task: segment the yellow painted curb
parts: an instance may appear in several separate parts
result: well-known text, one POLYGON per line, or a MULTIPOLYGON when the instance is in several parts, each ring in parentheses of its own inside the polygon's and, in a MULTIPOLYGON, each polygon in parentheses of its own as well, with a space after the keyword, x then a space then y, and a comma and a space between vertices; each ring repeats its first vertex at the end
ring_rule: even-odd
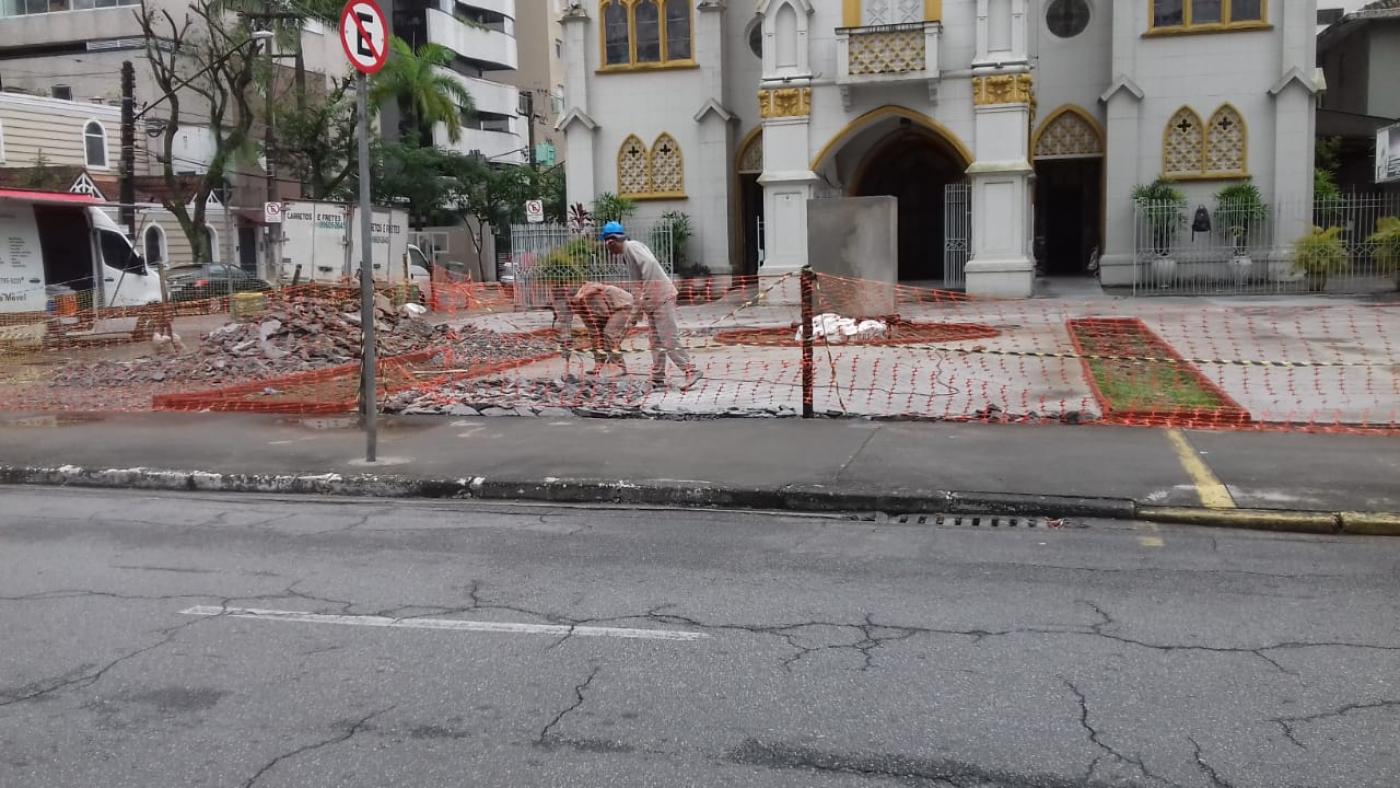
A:
POLYGON ((1387 513, 1342 512, 1339 516, 1341 521, 1343 533, 1357 535, 1386 536, 1400 536, 1400 514, 1387 513))
POLYGON ((1139 519, 1152 522, 1238 528, 1243 529, 1322 534, 1337 534, 1340 530, 1339 516, 1331 513, 1237 509, 1212 509, 1173 507, 1139 507, 1137 513, 1139 519))

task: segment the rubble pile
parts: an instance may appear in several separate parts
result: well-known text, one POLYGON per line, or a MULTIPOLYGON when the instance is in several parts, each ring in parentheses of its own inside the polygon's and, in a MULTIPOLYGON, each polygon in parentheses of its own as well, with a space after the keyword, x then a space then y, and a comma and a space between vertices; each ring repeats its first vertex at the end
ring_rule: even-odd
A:
POLYGON ((452 382, 430 390, 406 391, 389 398, 384 407, 386 412, 407 415, 488 416, 519 415, 567 416, 572 415, 624 416, 640 414, 643 399, 652 391, 651 383, 642 377, 596 378, 567 375, 562 377, 517 379, 498 378, 452 382))
POLYGON ((798 416, 795 409, 785 405, 696 409, 678 404, 666 405, 665 398, 670 389, 658 389, 643 376, 607 377, 580 377, 570 374, 562 377, 517 379, 503 378, 458 381, 427 389, 405 391, 389 397, 384 406, 385 412, 403 415, 433 415, 459 417, 485 416, 490 417, 507 416, 628 418, 633 417, 658 419, 735 418, 784 418, 798 416))
MULTIPOLYGON (((102 361, 70 364, 56 372, 52 380, 55 385, 84 387, 193 382, 221 383, 246 381, 332 367, 352 362, 359 356, 361 340, 359 304, 317 300, 271 298, 265 315, 250 323, 230 323, 205 335, 194 350, 180 353, 181 344, 162 336, 152 345, 157 354, 128 361, 102 361)), ((376 325, 379 355, 386 358, 449 343, 454 338, 447 328, 433 325, 407 312, 396 312, 388 300, 379 295, 376 299, 376 325)), ((469 346, 490 345, 490 338, 474 337, 469 346)))

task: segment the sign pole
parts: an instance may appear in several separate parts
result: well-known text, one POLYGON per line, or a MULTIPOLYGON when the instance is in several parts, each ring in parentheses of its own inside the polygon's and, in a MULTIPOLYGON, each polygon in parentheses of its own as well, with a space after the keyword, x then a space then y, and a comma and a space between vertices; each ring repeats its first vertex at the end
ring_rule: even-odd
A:
POLYGON ((357 75, 359 187, 359 200, 361 219, 361 253, 360 257, 361 323, 363 340, 362 371, 364 418, 366 437, 366 462, 376 462, 377 422, 376 341, 372 254, 369 156, 367 78, 363 72, 357 75))
MULTIPOLYGON (((377 368, 371 219, 372 215, 369 155, 369 117, 367 77, 383 68, 389 54, 389 30, 387 18, 374 0, 350 0, 342 11, 339 24, 342 45, 348 60, 358 73, 357 83, 359 196, 361 223, 360 274, 362 349, 362 400, 366 442, 366 461, 373 464, 377 458, 377 368)), ((347 239, 352 237, 351 219, 346 218, 347 239)))

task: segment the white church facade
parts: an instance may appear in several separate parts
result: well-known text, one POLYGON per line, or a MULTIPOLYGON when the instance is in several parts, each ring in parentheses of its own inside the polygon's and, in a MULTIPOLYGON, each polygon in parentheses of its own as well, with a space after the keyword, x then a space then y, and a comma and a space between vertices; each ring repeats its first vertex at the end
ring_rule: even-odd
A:
POLYGON ((1194 207, 1231 182, 1252 181, 1268 202, 1306 204, 1312 189, 1314 123, 1316 2, 1305 0, 559 0, 564 33, 566 166, 569 202, 588 202, 607 191, 637 200, 643 221, 672 210, 688 213, 696 230, 691 256, 717 273, 780 274, 808 262, 808 201, 841 196, 892 196, 898 199, 898 279, 965 287, 975 295, 1022 297, 1032 294, 1037 257, 1045 274, 1080 274, 1096 257, 1105 285, 1130 283, 1136 263, 1132 190, 1161 177, 1173 181, 1194 207))

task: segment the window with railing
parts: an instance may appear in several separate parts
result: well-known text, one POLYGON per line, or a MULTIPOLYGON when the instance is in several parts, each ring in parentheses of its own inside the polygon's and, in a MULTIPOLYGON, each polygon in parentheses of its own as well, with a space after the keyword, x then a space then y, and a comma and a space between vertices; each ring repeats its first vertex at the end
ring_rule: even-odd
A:
POLYGON ((5 18, 72 11, 89 10, 97 8, 111 8, 137 5, 140 0, 0 0, 0 18, 5 18))
POLYGON ((1150 0, 1151 10, 1149 35, 1191 34, 1267 28, 1267 0, 1150 0))
POLYGON ((600 0, 602 46, 602 69, 617 70, 688 66, 694 65, 692 35, 691 0, 600 0))

